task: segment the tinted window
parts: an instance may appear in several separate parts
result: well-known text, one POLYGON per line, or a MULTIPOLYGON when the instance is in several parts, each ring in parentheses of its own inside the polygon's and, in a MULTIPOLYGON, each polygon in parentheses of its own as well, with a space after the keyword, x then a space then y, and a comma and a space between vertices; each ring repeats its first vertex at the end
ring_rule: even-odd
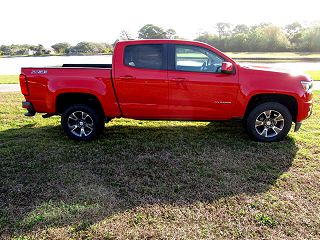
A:
POLYGON ((156 69, 164 69, 163 66, 163 45, 159 44, 149 44, 147 45, 132 45, 128 46, 125 48, 124 57, 124 64, 128 66, 139 68, 156 69))
POLYGON ((175 52, 175 62, 176 70, 185 71, 208 72, 212 72, 217 73, 221 72, 221 67, 224 59, 213 52, 207 49, 201 47, 185 45, 176 45, 175 52))

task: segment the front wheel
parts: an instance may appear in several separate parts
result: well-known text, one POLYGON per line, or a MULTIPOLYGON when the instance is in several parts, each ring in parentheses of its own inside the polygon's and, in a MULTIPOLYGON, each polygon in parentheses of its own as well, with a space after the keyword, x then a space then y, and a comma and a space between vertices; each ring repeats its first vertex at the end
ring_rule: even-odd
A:
POLYGON ((291 128, 292 122, 292 117, 290 112, 287 107, 279 103, 273 102, 266 102, 268 103, 263 103, 255 107, 249 114, 246 120, 246 129, 249 135, 253 138, 258 141, 265 142, 272 142, 281 140, 287 135, 291 128))
POLYGON ((95 110, 86 105, 82 104, 75 104, 68 107, 63 113, 61 119, 61 124, 67 136, 72 139, 77 140, 90 140, 96 137, 103 130, 104 124, 103 120, 95 110))

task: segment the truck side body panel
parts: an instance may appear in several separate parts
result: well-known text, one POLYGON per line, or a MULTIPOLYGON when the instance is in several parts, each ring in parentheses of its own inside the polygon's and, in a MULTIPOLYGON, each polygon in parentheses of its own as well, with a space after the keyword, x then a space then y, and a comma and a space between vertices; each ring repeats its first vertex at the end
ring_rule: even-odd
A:
POLYGON ((312 92, 304 90, 301 81, 312 81, 306 75, 294 75, 284 71, 262 67, 250 67, 242 66, 211 46, 199 42, 176 40, 138 40, 136 41, 124 41, 117 43, 114 51, 112 69, 94 68, 23 68, 22 72, 27 79, 29 94, 25 96, 26 100, 32 104, 36 112, 53 114, 57 113, 56 100, 60 94, 71 93, 91 94, 97 98, 101 104, 105 115, 110 118, 119 117, 125 117, 137 119, 169 119, 202 120, 225 120, 233 118, 244 118, 250 100, 257 95, 266 94, 278 94, 294 98, 297 104, 297 115, 295 120, 299 122, 305 119, 310 115, 312 106, 312 92), (172 68, 170 64, 176 64, 176 59, 172 59, 172 55, 169 56, 169 45, 190 45, 204 48, 216 54, 232 65, 234 69, 232 73, 188 71, 172 68), (165 46, 163 67, 159 69, 153 69, 139 68, 135 65, 125 64, 125 50, 127 46, 153 44, 165 46))

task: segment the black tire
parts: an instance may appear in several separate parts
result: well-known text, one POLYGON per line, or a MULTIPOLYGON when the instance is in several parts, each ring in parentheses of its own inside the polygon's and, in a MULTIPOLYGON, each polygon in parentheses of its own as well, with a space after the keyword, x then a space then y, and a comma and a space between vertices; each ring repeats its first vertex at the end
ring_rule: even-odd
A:
POLYGON ((251 138, 258 141, 263 142, 272 142, 279 141, 286 137, 291 128, 292 124, 292 117, 290 112, 287 107, 279 103, 275 102, 267 102, 259 105, 253 108, 246 119, 246 130, 251 138))
POLYGON ((80 140, 84 141, 91 140, 96 137, 101 133, 104 128, 104 122, 102 117, 92 108, 84 104, 74 104, 65 109, 62 115, 61 120, 61 124, 64 131, 69 138, 76 140, 80 140))

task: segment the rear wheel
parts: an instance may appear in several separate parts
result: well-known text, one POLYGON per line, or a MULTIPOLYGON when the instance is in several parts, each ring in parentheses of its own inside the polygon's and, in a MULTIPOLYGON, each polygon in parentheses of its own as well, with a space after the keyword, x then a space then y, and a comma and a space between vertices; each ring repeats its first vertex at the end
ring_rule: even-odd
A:
POLYGON ((291 128, 292 122, 292 117, 290 111, 283 105, 279 103, 273 102, 266 102, 268 103, 263 103, 255 107, 249 114, 246 120, 246 130, 251 137, 258 141, 265 142, 272 142, 281 140, 287 135, 291 128))
POLYGON ((61 123, 64 130, 68 137, 72 139, 79 140, 90 140, 94 138, 99 135, 102 131, 104 126, 103 118, 99 116, 99 115, 95 110, 84 104, 75 104, 68 107, 63 113, 61 119, 61 123))

